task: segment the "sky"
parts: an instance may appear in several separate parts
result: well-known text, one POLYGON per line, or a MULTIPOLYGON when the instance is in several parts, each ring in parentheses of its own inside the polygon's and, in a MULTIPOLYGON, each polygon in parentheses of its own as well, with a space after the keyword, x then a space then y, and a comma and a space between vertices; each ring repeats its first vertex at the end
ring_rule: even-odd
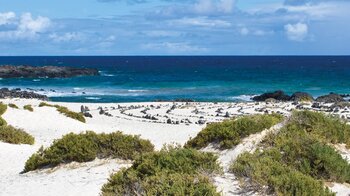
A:
POLYGON ((0 56, 63 55, 350 55, 350 0, 76 0, 72 1, 64 0, 0 0, 0 56))

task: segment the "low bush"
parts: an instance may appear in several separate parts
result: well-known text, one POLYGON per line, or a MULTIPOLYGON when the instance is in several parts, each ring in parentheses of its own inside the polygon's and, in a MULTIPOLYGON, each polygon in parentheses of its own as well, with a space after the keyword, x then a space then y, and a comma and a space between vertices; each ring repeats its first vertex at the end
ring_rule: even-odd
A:
POLYGON ((314 135, 298 127, 294 124, 288 124, 276 135, 272 135, 262 143, 267 150, 265 154, 269 156, 272 154, 268 152, 274 151, 273 155, 278 160, 282 161, 283 163, 296 169, 303 173, 318 179, 322 179, 330 181, 334 181, 342 183, 345 182, 350 182, 350 164, 345 160, 344 160, 340 154, 325 142, 314 135))
POLYGON ((289 127, 293 126, 297 129, 303 130, 309 133, 314 135, 323 140, 334 144, 341 143, 345 143, 349 148, 350 144, 350 125, 347 125, 346 122, 339 118, 330 116, 319 112, 305 111, 299 111, 293 113, 289 122, 289 127))
POLYGON ((27 105, 23 106, 23 109, 27 110, 31 112, 33 112, 34 111, 31 105, 27 105))
POLYGON ((9 103, 8 106, 12 108, 19 109, 18 106, 12 103, 9 103))
POLYGON ((58 112, 59 112, 70 118, 77 120, 84 123, 86 122, 84 115, 81 113, 79 113, 71 111, 67 108, 62 106, 57 106, 59 107, 56 107, 58 112))
POLYGON ((26 144, 33 145, 34 143, 34 137, 33 137, 24 131, 20 129, 17 129, 11 126, 3 125, 4 126, 0 126, 0 140, 7 143, 16 144, 26 144))
POLYGON ((276 160, 259 152, 255 152, 254 154, 245 153, 241 155, 231 167, 231 171, 238 177, 250 179, 249 184, 254 186, 263 187, 267 187, 267 190, 262 190, 268 192, 268 194, 285 195, 316 195, 320 196, 327 195, 336 195, 329 191, 329 189, 324 187, 322 181, 318 181, 309 176, 302 173, 303 172, 298 171, 293 168, 283 164, 276 160))
POLYGON ((154 151, 154 146, 147 140, 140 139, 139 136, 124 135, 120 132, 118 132, 107 134, 97 134, 91 131, 87 132, 78 134, 71 133, 64 136, 60 139, 54 141, 50 147, 45 149, 41 149, 27 160, 25 164, 24 172, 26 172, 46 167, 53 167, 58 165, 75 161, 78 162, 86 162, 94 160, 96 158, 105 158, 109 157, 113 158, 130 159, 134 159, 144 153, 154 151))
POLYGON ((0 126, 8 125, 7 124, 7 123, 5 119, 3 119, 0 115, 0 126))
POLYGON ((184 147, 189 147, 199 149, 205 147, 211 143, 218 144, 220 149, 226 149, 231 148, 240 143, 241 139, 255 133, 263 131, 265 129, 269 128, 283 120, 283 116, 276 114, 272 114, 270 115, 253 115, 241 117, 237 119, 233 120, 227 120, 222 122, 210 124, 200 132, 197 136, 186 143, 184 147))
POLYGON ((175 147, 165 147, 160 152, 156 152, 145 154, 137 159, 130 168, 122 170, 111 176, 107 184, 102 187, 102 195, 221 195, 216 192, 215 186, 211 183, 207 175, 222 171, 217 162, 217 157, 210 153, 200 152, 194 149, 190 149, 175 147))
POLYGON ((84 123, 86 122, 84 115, 81 113, 79 113, 71 111, 66 107, 61 106, 57 105, 52 105, 45 102, 41 102, 39 105, 39 107, 45 107, 43 106, 51 107, 55 107, 57 110, 59 112, 70 118, 77 120, 84 123))
POLYGON ((0 116, 4 114, 5 113, 7 109, 7 105, 2 103, 0 103, 0 116))
POLYGON ((54 107, 54 106, 45 102, 41 102, 39 105, 39 107, 44 107, 45 106, 50 107, 54 107))
POLYGON ((347 125, 339 119, 327 116, 319 113, 303 111, 293 113, 290 119, 282 129, 278 133, 269 135, 260 145, 260 149, 253 154, 246 153, 238 158, 231 166, 231 171, 235 173, 237 176, 250 179, 250 183, 259 187, 267 186, 272 192, 283 195, 307 195, 311 193, 315 195, 327 195, 331 194, 328 189, 323 188, 322 181, 329 181, 341 183, 350 182, 350 164, 334 149, 327 143, 334 142, 344 141, 344 135, 339 132, 347 130, 347 125), (329 138, 326 138, 328 135, 325 130, 329 130, 336 135, 329 138))

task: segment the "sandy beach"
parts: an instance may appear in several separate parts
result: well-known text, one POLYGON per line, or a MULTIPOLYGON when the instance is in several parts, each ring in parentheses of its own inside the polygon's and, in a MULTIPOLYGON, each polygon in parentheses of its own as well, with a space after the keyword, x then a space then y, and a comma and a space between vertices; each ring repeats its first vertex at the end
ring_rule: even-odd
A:
MULTIPOLYGON (((165 144, 183 144, 205 127, 207 123, 218 122, 228 118, 251 114, 276 112, 288 116, 293 109, 300 109, 319 110, 338 115, 344 118, 350 118, 350 110, 346 107, 342 109, 330 110, 330 104, 323 104, 322 107, 312 108, 312 103, 295 104, 291 102, 268 103, 262 102, 230 103, 195 102, 154 102, 132 103, 54 103, 68 108, 73 111, 80 112, 82 104, 88 108, 92 118, 86 118, 87 122, 83 123, 60 114, 54 107, 38 107, 41 101, 33 99, 4 99, 0 101, 7 104, 12 103, 17 105, 19 109, 9 107, 3 117, 11 125, 17 128, 21 128, 35 137, 35 145, 15 145, 0 142, 0 160, 0 177, 1 186, 0 195, 58 195, 80 195, 83 191, 85 195, 98 195, 103 184, 107 182, 109 176, 122 168, 130 166, 131 162, 123 160, 110 159, 106 160, 96 160, 86 163, 72 163, 67 165, 21 174, 26 160, 42 146, 47 147, 55 140, 70 132, 79 133, 90 129, 96 133, 120 131, 126 134, 138 135, 142 138, 150 140, 158 151, 165 144), (28 104, 33 105, 34 112, 30 112, 21 108, 28 104)), ((244 151, 253 151, 255 146, 268 132, 282 125, 277 126, 258 134, 250 136, 234 149, 218 153, 220 161, 225 171, 226 165, 244 151)), ((238 189, 238 183, 233 176, 228 176, 227 172, 222 176, 215 177, 215 183, 224 195, 235 195, 234 190, 238 189)), ((341 195, 346 195, 350 193, 349 185, 333 184, 331 189, 341 195)), ((349 157, 349 152, 340 146, 339 150, 345 158, 349 157)))

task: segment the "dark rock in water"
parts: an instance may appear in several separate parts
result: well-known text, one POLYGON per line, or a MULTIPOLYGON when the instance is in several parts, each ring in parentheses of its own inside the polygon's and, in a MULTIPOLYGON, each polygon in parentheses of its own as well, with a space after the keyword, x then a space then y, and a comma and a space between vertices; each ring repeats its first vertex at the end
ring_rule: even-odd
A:
POLYGON ((341 94, 339 95, 343 97, 346 98, 350 97, 350 94, 341 94))
POLYGON ((255 101, 265 101, 267 99, 272 98, 278 101, 286 101, 290 100, 290 96, 289 96, 282 91, 280 90, 277 91, 268 93, 261 94, 263 95, 256 96, 252 98, 255 101))
POLYGON ((99 73, 97 69, 87 68, 78 68, 62 66, 28 66, 24 65, 18 66, 6 65, 2 65, 4 66, 0 66, 0 78, 37 78, 41 77, 48 78, 66 78, 78 76, 91 76, 98 75, 99 73))
POLYGON ((303 92, 298 92, 294 93, 290 98, 290 101, 303 102, 309 102, 314 101, 314 99, 310 94, 303 92))
POLYGON ((0 90, 0 98, 18 98, 33 99, 48 100, 48 97, 44 95, 42 95, 32 92, 25 91, 21 91, 17 89, 10 90, 7 88, 3 88, 1 89, 0 90))
POLYGON ((345 102, 344 98, 343 97, 339 95, 334 93, 330 93, 330 94, 318 97, 316 100, 317 102, 332 103, 341 102, 345 102))

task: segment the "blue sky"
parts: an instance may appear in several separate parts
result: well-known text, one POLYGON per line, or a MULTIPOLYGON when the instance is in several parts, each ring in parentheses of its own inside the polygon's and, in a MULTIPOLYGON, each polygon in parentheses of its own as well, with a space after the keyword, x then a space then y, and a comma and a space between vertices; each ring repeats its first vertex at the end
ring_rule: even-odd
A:
POLYGON ((23 0, 0 0, 0 55, 350 55, 350 1, 346 0, 76 0, 72 1, 62 0, 28 0, 23 4, 23 0))

